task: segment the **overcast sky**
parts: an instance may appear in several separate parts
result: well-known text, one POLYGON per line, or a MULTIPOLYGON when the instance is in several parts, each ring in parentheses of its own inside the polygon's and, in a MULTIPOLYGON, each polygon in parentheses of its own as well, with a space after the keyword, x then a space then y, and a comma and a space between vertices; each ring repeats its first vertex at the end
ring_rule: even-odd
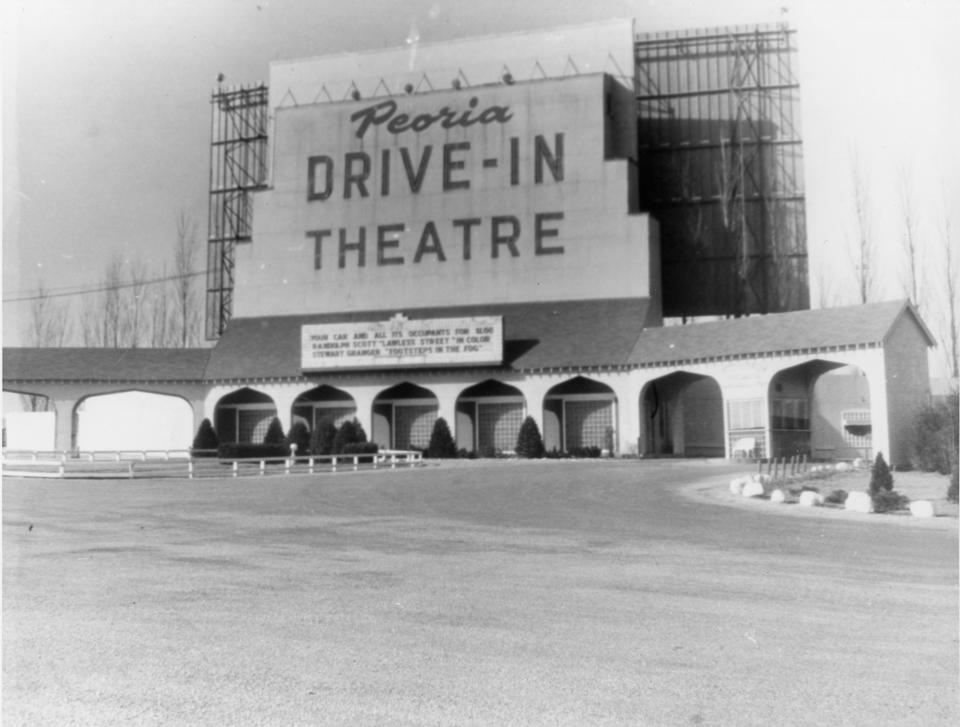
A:
MULTIPOLYGON (((219 72, 232 84, 266 81, 271 60, 403 45, 414 27, 422 42, 627 17, 635 17, 638 30, 665 30, 786 20, 799 31, 809 248, 815 285, 822 269, 834 296, 853 302, 850 258, 842 248, 854 238, 850 157, 858 156, 869 188, 872 228, 883 249, 884 287, 877 298, 902 298, 898 246, 903 230, 896 186, 906 169, 911 177, 923 236, 935 240, 947 207, 952 209, 955 238, 960 227, 960 80, 960 2, 819 1, 711 0, 525 0, 118 0, 6 0, 3 27, 3 298, 29 294, 41 279, 49 289, 97 284, 115 250, 156 270, 170 260, 178 212, 191 214, 205 238, 209 153, 210 93, 219 72)), ((4 345, 20 343, 26 305, 4 304, 4 345)), ((929 279, 931 305, 937 263, 931 251, 929 279)))

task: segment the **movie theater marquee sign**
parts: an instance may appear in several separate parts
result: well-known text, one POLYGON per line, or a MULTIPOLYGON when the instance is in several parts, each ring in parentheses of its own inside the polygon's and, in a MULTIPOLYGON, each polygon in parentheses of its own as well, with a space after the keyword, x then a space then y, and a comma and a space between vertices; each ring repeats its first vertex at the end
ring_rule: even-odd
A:
MULTIPOLYGON (((311 155, 305 159, 306 204, 311 205, 337 205, 407 197, 430 191, 444 195, 471 191, 481 186, 504 188, 558 184, 564 182, 564 133, 534 134, 525 140, 508 132, 515 110, 507 103, 482 103, 476 95, 453 104, 430 98, 435 107, 404 113, 393 99, 368 104, 348 116, 352 150, 311 155), (490 143, 489 131, 502 135, 503 143, 490 143), (479 137, 475 143, 468 138, 474 133, 479 137)), ((436 209, 430 219, 411 220, 378 218, 365 225, 325 226, 304 231, 313 244, 315 270, 407 265, 430 261, 445 262, 449 259, 504 258, 564 255, 562 228, 565 214, 562 209, 531 210, 522 215, 494 211, 490 214, 467 214, 446 219, 442 209, 436 209)))
POLYGON ((497 316, 417 320, 409 320, 399 314, 388 321, 308 325, 302 326, 302 369, 306 371, 384 367, 452 366, 502 363, 502 318, 497 316))

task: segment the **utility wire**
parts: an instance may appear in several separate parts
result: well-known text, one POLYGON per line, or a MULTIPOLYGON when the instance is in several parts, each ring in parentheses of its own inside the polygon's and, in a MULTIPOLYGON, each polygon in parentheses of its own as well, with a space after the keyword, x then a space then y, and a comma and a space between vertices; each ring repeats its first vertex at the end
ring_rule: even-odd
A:
POLYGON ((62 292, 50 292, 25 296, 6 298, 1 299, 3 303, 11 303, 90 294, 154 284, 204 275, 208 272, 204 270, 150 279, 94 288, 62 292))

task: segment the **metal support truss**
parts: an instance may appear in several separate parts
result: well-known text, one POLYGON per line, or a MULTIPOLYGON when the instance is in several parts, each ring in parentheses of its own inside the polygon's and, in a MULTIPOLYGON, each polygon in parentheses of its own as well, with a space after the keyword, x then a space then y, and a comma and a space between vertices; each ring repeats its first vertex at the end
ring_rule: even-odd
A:
POLYGON ((795 31, 785 26, 719 29, 639 35, 635 45, 642 208, 660 220, 664 310, 667 316, 738 315, 800 309, 809 307, 801 139, 799 131, 799 85, 796 72, 795 31))
POLYGON ((263 187, 266 175, 268 87, 262 83, 254 86, 228 89, 218 88, 212 95, 210 190, 208 213, 207 291, 206 296, 206 337, 212 340, 220 336, 231 316, 234 281, 234 249, 237 244, 249 243, 252 238, 252 191, 263 187))

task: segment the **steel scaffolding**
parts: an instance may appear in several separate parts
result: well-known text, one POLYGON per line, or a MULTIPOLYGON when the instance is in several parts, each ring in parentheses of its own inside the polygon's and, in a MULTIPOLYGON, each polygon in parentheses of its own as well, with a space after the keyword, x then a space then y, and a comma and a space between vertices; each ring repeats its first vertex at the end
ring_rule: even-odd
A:
POLYGON ((268 87, 262 83, 254 86, 228 89, 218 88, 212 95, 210 189, 208 213, 208 236, 206 318, 205 330, 207 339, 215 339, 222 333, 231 316, 234 280, 234 250, 236 245, 252 242, 252 192, 263 187, 266 175, 268 87))
POLYGON ((801 137, 799 131, 799 84, 797 78, 795 32, 786 26, 759 26, 638 35, 635 46, 641 193, 641 209, 654 215, 660 222, 664 314, 668 316, 731 315, 785 311, 809 307, 801 137))
MULTIPOLYGON (((638 106, 638 161, 640 172, 640 207, 659 220, 663 303, 665 316, 739 315, 809 308, 807 256, 795 32, 784 25, 641 34, 635 39, 635 83, 638 106)), ((252 241, 252 192, 263 188, 266 177, 268 88, 263 84, 212 93, 211 159, 206 316, 207 338, 217 338, 232 315, 235 245, 252 241)))

